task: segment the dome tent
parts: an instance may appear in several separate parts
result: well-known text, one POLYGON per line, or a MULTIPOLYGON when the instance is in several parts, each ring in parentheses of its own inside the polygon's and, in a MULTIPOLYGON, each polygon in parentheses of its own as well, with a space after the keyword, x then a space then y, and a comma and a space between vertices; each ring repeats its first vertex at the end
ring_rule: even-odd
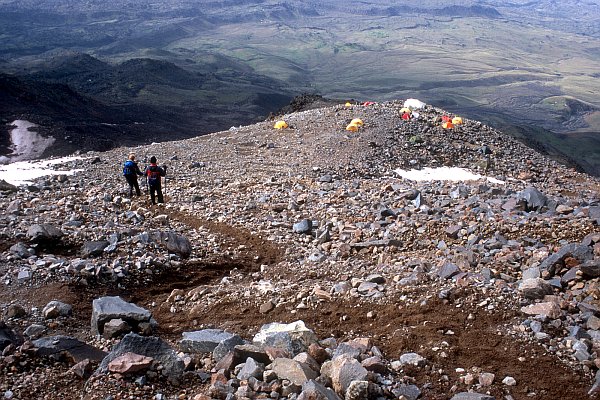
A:
POLYGON ((283 129, 288 128, 288 124, 285 121, 281 120, 275 123, 273 127, 275 129, 283 129))

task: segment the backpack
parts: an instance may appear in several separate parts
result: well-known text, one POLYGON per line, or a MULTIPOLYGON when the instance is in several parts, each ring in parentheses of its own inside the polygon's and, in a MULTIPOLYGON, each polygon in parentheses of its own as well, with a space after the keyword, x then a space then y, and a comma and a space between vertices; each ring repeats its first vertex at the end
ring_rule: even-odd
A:
POLYGON ((131 175, 135 175, 135 164, 133 161, 129 160, 125 162, 123 170, 123 174, 124 176, 131 175))
POLYGON ((151 186, 156 186, 160 181, 161 173, 160 175, 160 170, 155 166, 149 166, 147 170, 148 184, 151 186))

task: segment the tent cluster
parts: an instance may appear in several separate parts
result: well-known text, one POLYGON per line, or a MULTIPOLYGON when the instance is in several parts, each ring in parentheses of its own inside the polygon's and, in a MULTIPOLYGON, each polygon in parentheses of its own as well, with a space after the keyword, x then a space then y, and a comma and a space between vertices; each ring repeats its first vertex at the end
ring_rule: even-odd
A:
POLYGON ((461 117, 456 116, 452 118, 452 117, 445 115, 443 115, 441 121, 442 119, 442 127, 445 129, 451 129, 458 125, 462 124, 463 122, 461 117))
POLYGON ((409 120, 412 118, 418 118, 420 114, 415 110, 421 109, 425 107, 425 103, 422 102, 416 99, 407 99, 404 103, 403 108, 400 109, 400 115, 403 120, 409 120))
POLYGON ((364 125, 363 121, 359 118, 355 118, 347 125, 346 129, 347 131, 356 132, 364 125))

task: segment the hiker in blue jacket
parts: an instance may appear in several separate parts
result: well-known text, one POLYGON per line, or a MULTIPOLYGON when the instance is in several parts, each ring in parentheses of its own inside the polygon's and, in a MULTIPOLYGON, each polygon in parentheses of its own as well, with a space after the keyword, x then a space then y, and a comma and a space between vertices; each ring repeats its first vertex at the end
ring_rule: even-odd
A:
POLYGON ((157 166, 157 160, 155 156, 150 157, 150 165, 146 167, 145 171, 148 181, 148 186, 150 191, 151 201, 154 206, 155 203, 155 199, 157 196, 158 203, 164 203, 163 195, 161 185, 161 177, 166 177, 166 167, 165 165, 161 167, 157 166))
POLYGON ((143 176, 144 174, 140 171, 139 167, 135 161, 135 154, 129 154, 128 159, 124 164, 123 174, 126 180, 129 185, 129 197, 131 198, 133 195, 133 190, 135 187, 136 195, 141 197, 141 193, 138 182, 138 176, 143 176))

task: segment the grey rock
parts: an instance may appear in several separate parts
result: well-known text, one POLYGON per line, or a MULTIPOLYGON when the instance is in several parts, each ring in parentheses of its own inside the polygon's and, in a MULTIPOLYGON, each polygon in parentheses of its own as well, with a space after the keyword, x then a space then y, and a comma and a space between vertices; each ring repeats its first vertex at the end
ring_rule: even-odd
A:
POLYGON ((264 370, 264 365, 255 361, 253 358, 247 357, 246 361, 241 369, 237 375, 237 379, 242 380, 247 380, 252 377, 253 377, 258 379, 262 377, 264 370))
POLYGON ((600 370, 598 370, 595 375, 594 382, 588 393, 590 396, 596 393, 600 392, 600 370))
POLYGON ((0 179, 0 191, 7 192, 16 192, 18 191, 18 187, 9 183, 2 179, 0 179))
POLYGON ((541 276, 541 275, 539 267, 533 267, 523 271, 522 276, 522 280, 524 281, 528 279, 533 279, 542 277, 541 276))
POLYGON ((446 262, 440 268, 437 273, 438 276, 443 279, 449 279, 461 272, 460 268, 455 264, 450 262, 446 262))
POLYGON ((279 379, 286 379, 297 385, 304 385, 308 380, 317 379, 318 373, 309 367, 307 364, 286 358, 276 358, 271 364, 271 369, 275 372, 279 379))
POLYGON ((127 322, 119 318, 120 319, 112 319, 105 323, 103 327, 103 331, 102 336, 108 339, 115 338, 128 333, 131 332, 132 328, 127 322))
POLYGON ((23 317, 27 315, 27 312, 21 305, 17 304, 12 304, 10 305, 9 305, 6 311, 5 316, 7 318, 19 318, 23 317))
POLYGON ((222 339, 219 343, 214 349, 212 353, 213 355, 213 359, 217 362, 227 355, 229 352, 234 350, 236 346, 244 344, 244 340, 238 335, 234 335, 227 339, 222 339))
POLYGON ((87 359, 95 361, 101 361, 106 355, 106 353, 73 337, 58 335, 60 336, 53 336, 45 337, 32 341, 33 345, 37 348, 37 354, 40 356, 50 357, 56 359, 67 357, 71 359, 76 363, 87 359))
POLYGON ((367 380, 368 372, 358 361, 348 356, 343 355, 330 361, 324 363, 321 369, 321 374, 330 378, 334 389, 339 395, 344 395, 352 381, 363 381, 367 380))
POLYGON ((92 309, 91 326, 92 334, 98 335, 103 333, 105 323, 113 319, 121 319, 135 327, 142 322, 150 322, 151 318, 151 312, 134 304, 126 302, 118 296, 108 296, 93 300, 92 309))
POLYGON ((453 239, 457 239, 459 235, 460 230, 462 229, 460 225, 452 225, 445 230, 445 234, 450 238, 453 239))
POLYGON ((203 330, 182 333, 182 339, 179 343, 179 347, 183 352, 194 353, 208 353, 213 352, 223 341, 232 340, 229 351, 239 344, 244 343, 239 336, 219 329, 205 329, 203 330))
POLYGON ((296 400, 342 400, 333 390, 324 386, 320 383, 314 380, 309 380, 302 385, 302 391, 296 400))
POLYGON ((36 243, 54 243, 60 241, 60 240, 64 234, 61 230, 54 226, 49 224, 37 224, 30 226, 27 232, 27 236, 31 242, 36 243))
POLYGON ((466 392, 462 392, 455 395, 450 399, 453 400, 495 400, 495 397, 484 394, 466 392))
POLYGON ((81 254, 83 258, 99 256, 103 254, 105 248, 106 248, 110 245, 110 241, 101 240, 103 241, 91 241, 84 243, 81 250, 81 254))
POLYGON ((399 362, 403 365, 422 366, 426 364, 427 360, 423 357, 416 353, 406 353, 402 355, 401 356, 399 362))
POLYGON ((593 259, 595 260, 590 260, 583 263, 579 266, 579 268, 583 274, 587 277, 594 278, 600 277, 600 259, 593 259))
POLYGON ((32 248, 21 242, 18 242, 10 247, 9 250, 11 253, 16 255, 21 258, 27 258, 35 254, 35 252, 32 248))
POLYGON ((23 331, 24 335, 32 339, 40 337, 46 330, 46 327, 43 325, 37 324, 33 324, 29 326, 23 331))
POLYGON ((72 315, 72 306, 68 304, 58 301, 51 301, 43 308, 42 313, 45 319, 51 319, 59 317, 66 317, 72 315))
POLYGON ((591 247, 574 243, 571 243, 560 248, 559 250, 548 257, 540 263, 540 270, 547 271, 550 275, 554 275, 556 270, 557 266, 561 265, 566 257, 571 256, 583 262, 588 261, 593 259, 593 255, 591 247))
POLYGON ((152 358, 162 366, 161 373, 171 381, 176 382, 180 379, 184 371, 184 362, 177 355, 174 349, 161 339, 156 337, 151 337, 141 336, 134 333, 129 333, 118 343, 102 361, 99 366, 98 371, 105 373, 108 371, 108 366, 112 360, 124 354, 129 352, 152 358))
MULTIPOLYGON (((303 321, 297 321, 288 324, 274 323, 263 325, 258 333, 253 337, 253 343, 260 345, 271 345, 277 347, 276 345, 285 337, 285 334, 289 335, 290 344, 293 356, 307 350, 309 345, 313 343, 317 343, 318 339, 314 332, 306 327, 303 321)), ((282 343, 288 343, 285 338, 282 343)))
POLYGON ((190 241, 185 237, 179 234, 172 231, 166 232, 156 231, 149 234, 148 239, 166 249, 170 252, 177 254, 183 258, 186 258, 190 256, 192 251, 192 246, 190 241))
POLYGON ((22 343, 22 339, 16 334, 14 330, 13 330, 7 326, 2 322, 0 322, 0 351, 7 347, 9 344, 18 345, 22 343))
POLYGON ((420 389, 415 385, 408 385, 404 384, 392 390, 393 394, 397 397, 403 396, 407 400, 416 400, 420 397, 421 393, 420 389))
POLYGON ((517 195, 517 202, 520 203, 524 210, 525 211, 535 211, 540 212, 547 205, 548 199, 547 197, 534 187, 530 187, 525 189, 517 195))
POLYGON ((358 359, 362 353, 360 349, 355 346, 352 346, 346 343, 341 343, 335 350, 333 354, 332 358, 335 358, 342 355, 346 355, 353 358, 358 359))
POLYGON ((302 234, 306 234, 311 232, 312 228, 312 220, 306 219, 303 220, 298 222, 294 224, 293 225, 293 232, 295 233, 302 234))
POLYGON ((364 242, 354 243, 350 246, 355 249, 360 249, 378 247, 402 247, 402 242, 397 239, 383 239, 381 240, 375 240, 364 242))
POLYGON ((32 278, 32 274, 31 270, 25 268, 20 270, 19 271, 17 275, 17 280, 19 283, 23 283, 30 280, 32 278))
POLYGON ((357 380, 351 382, 345 393, 344 400, 366 400, 371 398, 369 391, 369 381, 355 381, 357 380))
POLYGON ((533 279, 528 279, 521 282, 519 289, 525 298, 532 299, 540 299, 549 294, 553 294, 553 289, 551 285, 543 279, 539 278, 531 278, 533 279))

